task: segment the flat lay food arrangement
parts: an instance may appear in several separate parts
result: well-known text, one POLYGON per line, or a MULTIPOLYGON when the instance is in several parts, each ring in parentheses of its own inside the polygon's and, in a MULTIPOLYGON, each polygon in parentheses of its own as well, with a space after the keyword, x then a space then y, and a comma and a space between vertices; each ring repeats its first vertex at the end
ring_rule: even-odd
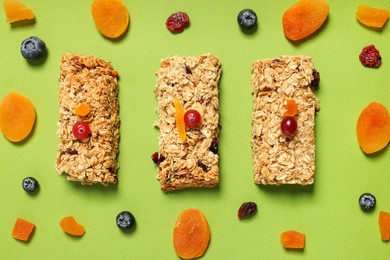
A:
POLYGON ((3 177, 0 222, 1 259, 109 259, 294 259, 388 259, 390 235, 389 161, 390 123, 389 24, 390 4, 383 0, 362 2, 326 0, 260 1, 163 1, 100 0, 43 2, 36 0, 3 0, 0 31, 2 37, 0 89, 0 161, 3 177))

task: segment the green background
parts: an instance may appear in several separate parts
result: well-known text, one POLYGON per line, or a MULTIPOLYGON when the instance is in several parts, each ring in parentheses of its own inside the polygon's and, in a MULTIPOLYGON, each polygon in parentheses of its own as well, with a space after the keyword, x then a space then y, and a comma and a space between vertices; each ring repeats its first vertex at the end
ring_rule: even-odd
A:
POLYGON ((390 147, 373 156, 366 156, 359 148, 354 128, 361 110, 374 100, 390 108, 390 29, 388 23, 381 31, 363 27, 355 18, 356 7, 361 3, 390 10, 390 3, 384 0, 348 1, 328 0, 330 8, 329 17, 319 32, 302 42, 293 43, 284 38, 281 20, 283 12, 297 1, 158 0, 125 0, 131 19, 129 30, 121 40, 113 41, 102 37, 95 27, 90 11, 91 1, 68 0, 54 1, 24 0, 25 4, 33 9, 37 18, 34 24, 19 26, 7 25, 4 12, 0 12, 0 98, 13 90, 29 97, 35 106, 37 118, 33 133, 25 142, 15 144, 0 136, 1 187, 0 192, 0 259, 177 259, 172 243, 172 230, 177 217, 182 210, 192 207, 199 208, 207 218, 211 231, 211 241, 203 259, 390 259, 390 243, 381 241, 378 224, 379 210, 390 212, 390 147), (212 190, 188 190, 165 194, 160 189, 155 166, 149 157, 158 149, 158 130, 153 127, 157 102, 153 92, 156 85, 155 73, 162 58, 173 55, 198 55, 211 52, 220 58, 223 70, 220 86, 220 102, 222 131, 220 137, 220 186, 212 190), (320 89, 316 92, 322 106, 316 117, 317 170, 315 184, 309 187, 292 186, 266 187, 253 184, 250 140, 252 103, 250 66, 254 60, 285 55, 312 55, 312 62, 321 75, 320 89), (54 168, 57 147, 58 91, 59 62, 62 54, 67 51, 99 57, 111 62, 120 75, 120 107, 121 127, 119 184, 106 187, 96 185, 91 187, 67 182, 65 176, 58 176, 54 168), (48 57, 43 64, 28 64, 20 54, 20 43, 26 38, 34 35, 44 40, 48 48, 48 57), (280 232, 291 229, 306 233, 307 241, 304 251, 285 251, 279 241, 280 232), (370 69, 362 66, 358 58, 361 48, 373 43, 380 51, 384 64, 378 69, 370 69), (25 243, 12 239, 11 232, 17 216, 33 222, 37 227, 29 243, 25 243), (186 11, 192 23, 182 34, 173 35, 165 27, 166 18, 175 11, 186 11), (256 33, 246 34, 241 31, 236 20, 237 13, 243 8, 251 8, 257 13, 259 24, 256 33), (87 230, 82 238, 74 238, 64 233, 59 226, 59 220, 72 214, 87 230), (122 210, 130 210, 137 219, 136 229, 130 233, 123 233, 116 227, 115 217, 122 210), (375 212, 363 213, 358 204, 358 197, 365 192, 372 192, 378 200, 375 212), (245 220, 238 220, 236 215, 241 202, 254 201, 259 205, 257 214, 245 220), (22 178, 33 175, 41 183, 40 191, 33 197, 21 188, 22 178))

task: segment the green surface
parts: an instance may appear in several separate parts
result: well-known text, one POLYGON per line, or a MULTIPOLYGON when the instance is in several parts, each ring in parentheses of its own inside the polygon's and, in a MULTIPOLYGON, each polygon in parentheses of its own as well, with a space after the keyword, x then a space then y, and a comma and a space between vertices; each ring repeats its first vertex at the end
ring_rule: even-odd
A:
MULTIPOLYGON (((296 1, 230 1, 216 0, 178 1, 124 0, 132 17, 128 34, 119 41, 111 41, 101 36, 96 29, 90 11, 91 1, 66 0, 54 1, 24 0, 25 4, 34 10, 37 18, 35 24, 15 27, 5 23, 5 13, 0 11, 0 36, 2 41, 0 51, 0 98, 12 90, 28 96, 36 107, 37 121, 31 137, 23 143, 13 144, 0 135, 0 159, 2 182, 0 193, 0 259, 177 259, 172 244, 172 233, 175 220, 182 210, 192 207, 199 208, 209 221, 212 238, 204 259, 389 259, 390 243, 381 241, 377 222, 379 210, 390 212, 389 186, 390 182, 390 147, 374 156, 366 156, 359 148, 354 128, 360 111, 372 101, 382 103, 390 110, 390 29, 388 23, 381 31, 369 29, 356 22, 355 15, 358 2, 329 0, 330 14, 323 28, 312 37, 298 44, 291 43, 284 37, 281 22, 282 13, 296 1), (223 127, 220 137, 220 186, 213 190, 189 190, 167 194, 161 192, 156 176, 156 168, 149 156, 158 149, 158 130, 153 127, 157 102, 153 93, 156 83, 155 72, 159 67, 160 59, 173 55, 198 55, 207 52, 215 53, 221 60, 223 71, 220 87, 221 123, 223 127), (250 140, 252 103, 250 76, 250 67, 253 60, 278 56, 283 54, 294 55, 302 54, 312 56, 313 64, 321 74, 320 88, 317 94, 321 106, 316 125, 317 147, 317 173, 314 186, 309 187, 284 186, 280 187, 260 187, 253 184, 250 140), (119 184, 105 187, 99 185, 88 187, 66 181, 65 176, 58 176, 54 168, 57 145, 58 98, 57 94, 60 56, 66 51, 97 56, 109 60, 120 75, 120 105, 121 127, 119 184), (31 65, 22 58, 19 50, 21 41, 32 35, 42 38, 48 46, 48 57, 42 65, 31 65), (279 233, 292 229, 307 233, 307 241, 305 251, 285 251, 280 244, 279 233), (254 34, 244 34, 237 25, 236 16, 242 8, 251 8, 257 12, 260 24, 254 34), (17 216, 37 224, 31 242, 24 243, 11 238, 11 231, 17 216), (182 34, 173 35, 164 26, 166 18, 175 11, 187 11, 192 23, 182 34), (383 64, 379 69, 363 68, 358 59, 361 48, 374 43, 381 53, 383 64), (71 214, 88 230, 83 238, 73 238, 62 232, 59 226, 60 219, 71 214), (115 217, 121 210, 130 210, 138 221, 135 231, 125 234, 115 226, 115 217), (243 201, 256 201, 260 210, 251 218, 240 221, 236 216, 238 208, 243 201), (357 198, 364 192, 372 192, 377 198, 377 208, 371 213, 361 212, 357 198), (35 176, 42 187, 37 195, 31 196, 22 190, 21 181, 26 176, 35 176)), ((390 10, 389 1, 365 0, 366 4, 390 10)))

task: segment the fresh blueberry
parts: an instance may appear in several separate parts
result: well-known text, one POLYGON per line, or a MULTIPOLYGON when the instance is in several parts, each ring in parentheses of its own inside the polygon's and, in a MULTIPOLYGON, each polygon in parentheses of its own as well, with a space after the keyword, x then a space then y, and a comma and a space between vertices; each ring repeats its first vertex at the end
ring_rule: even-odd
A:
POLYGON ((366 211, 370 211, 371 210, 375 207, 376 203, 376 199, 372 194, 368 193, 365 193, 361 195, 359 199, 359 203, 362 210, 366 211))
POLYGON ((22 184, 23 189, 28 192, 34 192, 38 189, 39 185, 38 181, 35 178, 31 177, 27 177, 23 179, 22 184))
POLYGON ((119 228, 126 231, 132 229, 135 224, 136 221, 135 218, 132 213, 131 213, 127 211, 122 211, 124 212, 119 213, 116 218, 116 223, 119 228))
POLYGON ((21 53, 24 58, 31 61, 36 60, 44 56, 46 52, 46 45, 42 40, 37 37, 33 36, 31 36, 23 41, 21 44, 21 53))
POLYGON ((242 29, 250 29, 254 28, 257 22, 257 16, 255 12, 253 10, 249 9, 242 9, 244 10, 240 11, 237 17, 237 20, 239 24, 242 29))

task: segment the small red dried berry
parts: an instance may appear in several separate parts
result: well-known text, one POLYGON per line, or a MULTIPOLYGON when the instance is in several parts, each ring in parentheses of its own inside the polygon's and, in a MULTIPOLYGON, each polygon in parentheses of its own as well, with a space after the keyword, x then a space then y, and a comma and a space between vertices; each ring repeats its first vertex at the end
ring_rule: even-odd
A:
POLYGON ((240 219, 253 214, 256 212, 257 208, 257 204, 254 202, 243 202, 238 211, 238 218, 240 219))
POLYGON ((361 54, 360 52, 359 58, 363 66, 373 68, 378 68, 381 64, 382 59, 381 58, 379 51, 376 49, 374 45, 370 45, 363 48, 361 54))
POLYGON ((187 13, 183 12, 176 12, 169 16, 166 22, 166 25, 169 31, 170 31, 173 33, 179 33, 183 31, 185 27, 187 27, 188 26, 190 21, 188 16, 187 13))
POLYGON ((160 153, 157 152, 153 153, 151 157, 152 161, 156 164, 159 164, 159 154, 160 153))

